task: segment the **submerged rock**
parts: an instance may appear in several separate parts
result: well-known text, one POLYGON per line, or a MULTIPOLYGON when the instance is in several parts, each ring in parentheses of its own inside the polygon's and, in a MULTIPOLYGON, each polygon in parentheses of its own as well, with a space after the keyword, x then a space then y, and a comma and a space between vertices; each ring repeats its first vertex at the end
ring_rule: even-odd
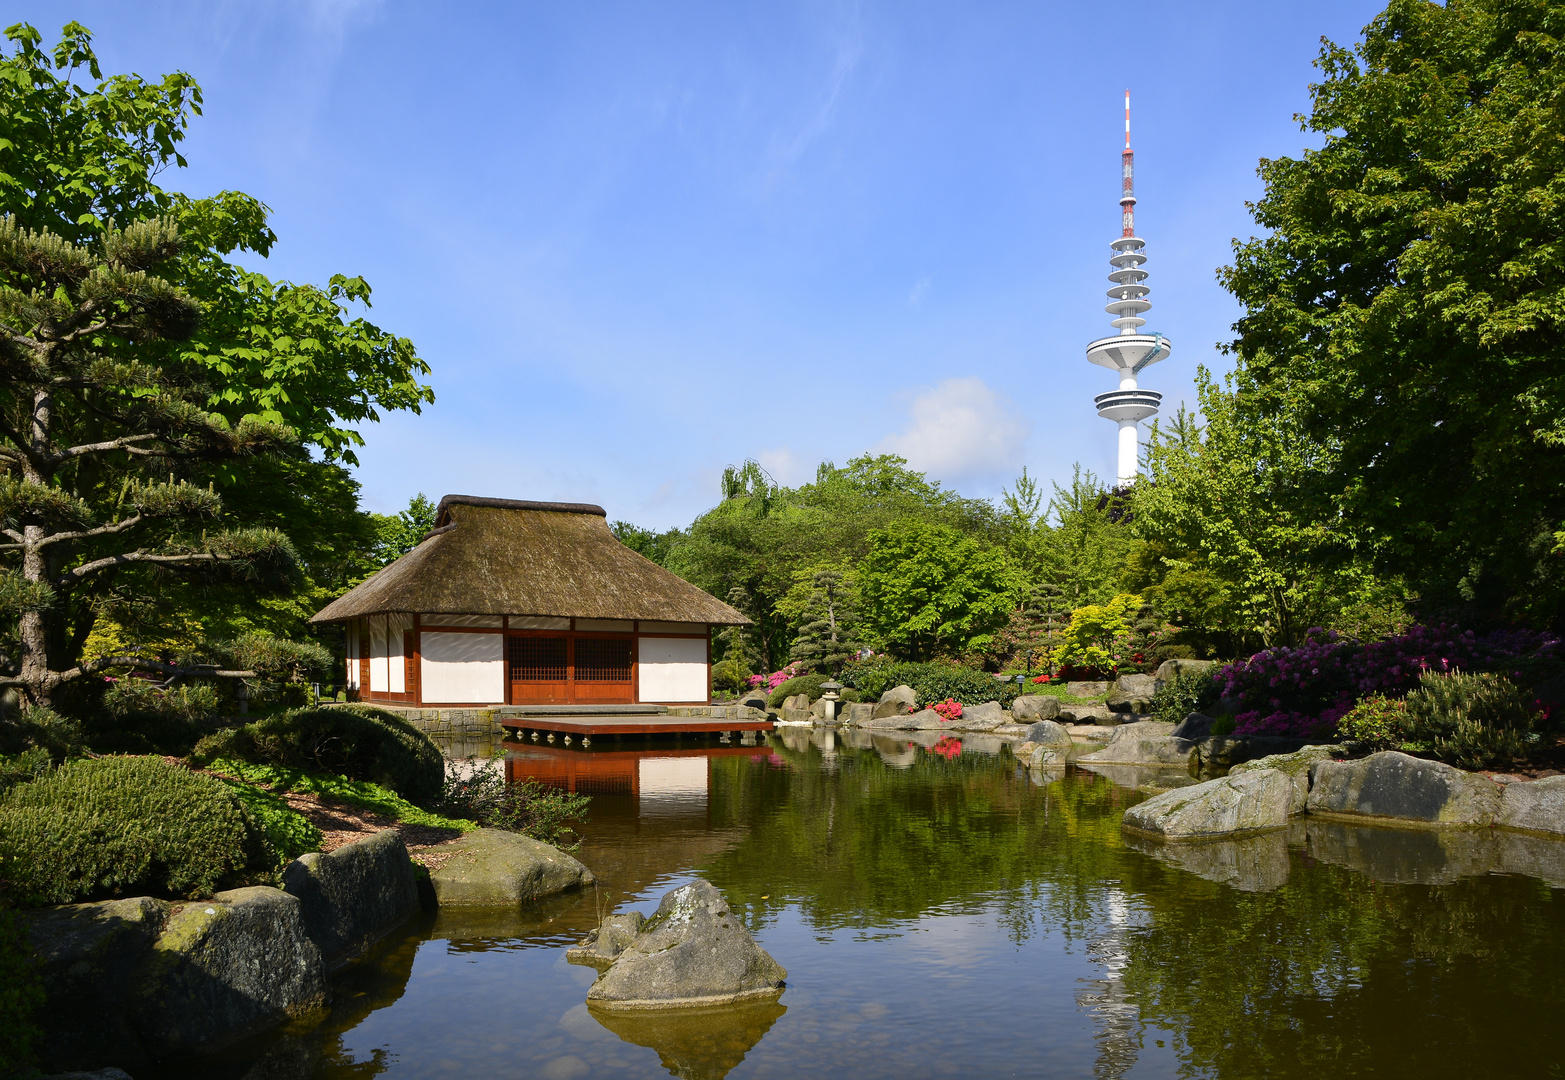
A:
POLYGON ((778 997, 784 987, 785 969, 758 945, 729 908, 725 899, 708 881, 698 879, 665 895, 653 916, 645 921, 587 993, 588 1006, 608 1010, 658 1009, 716 1005, 778 997))
POLYGON ((543 842, 505 830, 480 829, 438 849, 442 853, 452 852, 452 856, 430 872, 430 881, 439 905, 510 905, 593 884, 595 878, 591 870, 572 857, 543 842))
POLYGON ((306 932, 317 944, 331 969, 343 965, 420 909, 417 884, 405 844, 396 830, 387 830, 327 853, 308 853, 288 865, 283 872, 284 890, 299 899, 306 932))
POLYGON ((1278 828, 1287 824, 1294 793, 1292 779, 1279 770, 1271 769, 1233 775, 1161 793, 1127 810, 1123 820, 1124 827, 1168 839, 1195 839, 1278 828))
POLYGON ((645 920, 638 911, 607 916, 599 927, 591 930, 583 941, 566 951, 567 962, 591 966, 604 971, 615 961, 641 930, 645 920))
POLYGON ((1059 697, 1052 695, 1025 695, 1015 698, 1011 708, 1011 715, 1016 722, 1030 723, 1036 721, 1056 719, 1060 715, 1061 707, 1059 697))
POLYGON ((1412 757, 1396 751, 1384 751, 1356 761, 1320 761, 1311 770, 1311 786, 1307 804, 1309 813, 1393 818, 1445 827, 1490 826, 1500 818, 1502 797, 1500 786, 1483 775, 1466 772, 1440 762, 1412 757))

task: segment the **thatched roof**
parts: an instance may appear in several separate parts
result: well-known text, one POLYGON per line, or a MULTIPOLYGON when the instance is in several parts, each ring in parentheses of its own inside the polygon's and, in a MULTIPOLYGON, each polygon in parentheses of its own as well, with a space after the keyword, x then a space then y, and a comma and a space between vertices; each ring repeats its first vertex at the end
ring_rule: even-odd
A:
POLYGON ((437 510, 436 526, 415 548, 317 613, 311 622, 330 622, 389 612, 550 616, 745 625, 750 622, 738 611, 619 543, 608 526, 604 509, 595 505, 514 501, 464 496, 445 496, 437 510))

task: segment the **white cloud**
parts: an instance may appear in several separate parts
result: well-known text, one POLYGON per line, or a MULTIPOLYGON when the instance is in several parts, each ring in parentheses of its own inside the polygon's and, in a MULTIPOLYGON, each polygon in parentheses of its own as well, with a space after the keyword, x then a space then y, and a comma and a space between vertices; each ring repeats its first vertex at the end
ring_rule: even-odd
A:
POLYGON ((888 436, 875 446, 875 452, 899 454, 907 459, 912 467, 945 481, 1011 477, 1021 466, 1032 422, 976 376, 949 379, 913 398, 909 408, 909 423, 904 431, 888 436))
POLYGON ((790 447, 762 451, 756 459, 778 484, 789 488, 814 480, 816 467, 813 462, 800 458, 790 447))

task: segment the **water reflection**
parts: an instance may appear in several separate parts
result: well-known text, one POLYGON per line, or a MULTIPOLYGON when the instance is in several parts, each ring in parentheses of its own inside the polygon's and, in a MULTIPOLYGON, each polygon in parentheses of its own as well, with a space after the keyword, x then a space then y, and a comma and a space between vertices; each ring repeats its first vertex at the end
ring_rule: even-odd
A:
POLYGON ((941 733, 875 733, 795 727, 756 747, 626 747, 585 751, 512 744, 505 770, 596 793, 579 856, 599 874, 600 888, 513 910, 443 910, 404 930, 369 960, 336 978, 333 1008, 227 1056, 144 1076, 262 1080, 273 1077, 616 1076, 746 1077, 805 1073, 899 1080, 911 1076, 1232 1077, 1489 1073, 1498 1046, 1512 1072, 1542 1074, 1557 1057, 1551 1025, 1565 1003, 1565 910, 1550 885, 1565 886, 1565 844, 1507 833, 1403 831, 1304 819, 1279 832, 1218 843, 1170 845, 1122 835, 1119 820, 1149 777, 1104 767, 1029 771, 989 744, 967 739, 953 758, 931 753, 941 733), (583 1003, 593 971, 565 964, 562 951, 612 910, 652 910, 663 893, 697 874, 709 878, 791 978, 781 1002, 683 1014, 594 1014, 583 1003))

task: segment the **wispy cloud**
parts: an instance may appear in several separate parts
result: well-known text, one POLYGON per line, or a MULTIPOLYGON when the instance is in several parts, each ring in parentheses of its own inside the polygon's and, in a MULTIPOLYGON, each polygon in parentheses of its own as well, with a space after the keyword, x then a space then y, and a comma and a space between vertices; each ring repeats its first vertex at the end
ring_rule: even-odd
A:
POLYGON ((839 15, 831 34, 833 59, 831 69, 818 91, 808 114, 800 125, 788 132, 779 132, 773 136, 770 155, 775 166, 787 166, 798 160, 815 140, 829 129, 833 122, 846 86, 864 53, 864 36, 862 14, 858 3, 848 3, 837 7, 839 15))
POLYGON ((876 444, 875 451, 894 453, 907 458, 911 466, 947 481, 992 479, 1013 474, 1021 466, 1031 421, 976 376, 944 380, 937 387, 916 395, 910 403, 908 427, 876 444))
POLYGON ((932 280, 927 274, 917 280, 910 291, 907 300, 908 305, 915 307, 920 306, 932 288, 932 280))

